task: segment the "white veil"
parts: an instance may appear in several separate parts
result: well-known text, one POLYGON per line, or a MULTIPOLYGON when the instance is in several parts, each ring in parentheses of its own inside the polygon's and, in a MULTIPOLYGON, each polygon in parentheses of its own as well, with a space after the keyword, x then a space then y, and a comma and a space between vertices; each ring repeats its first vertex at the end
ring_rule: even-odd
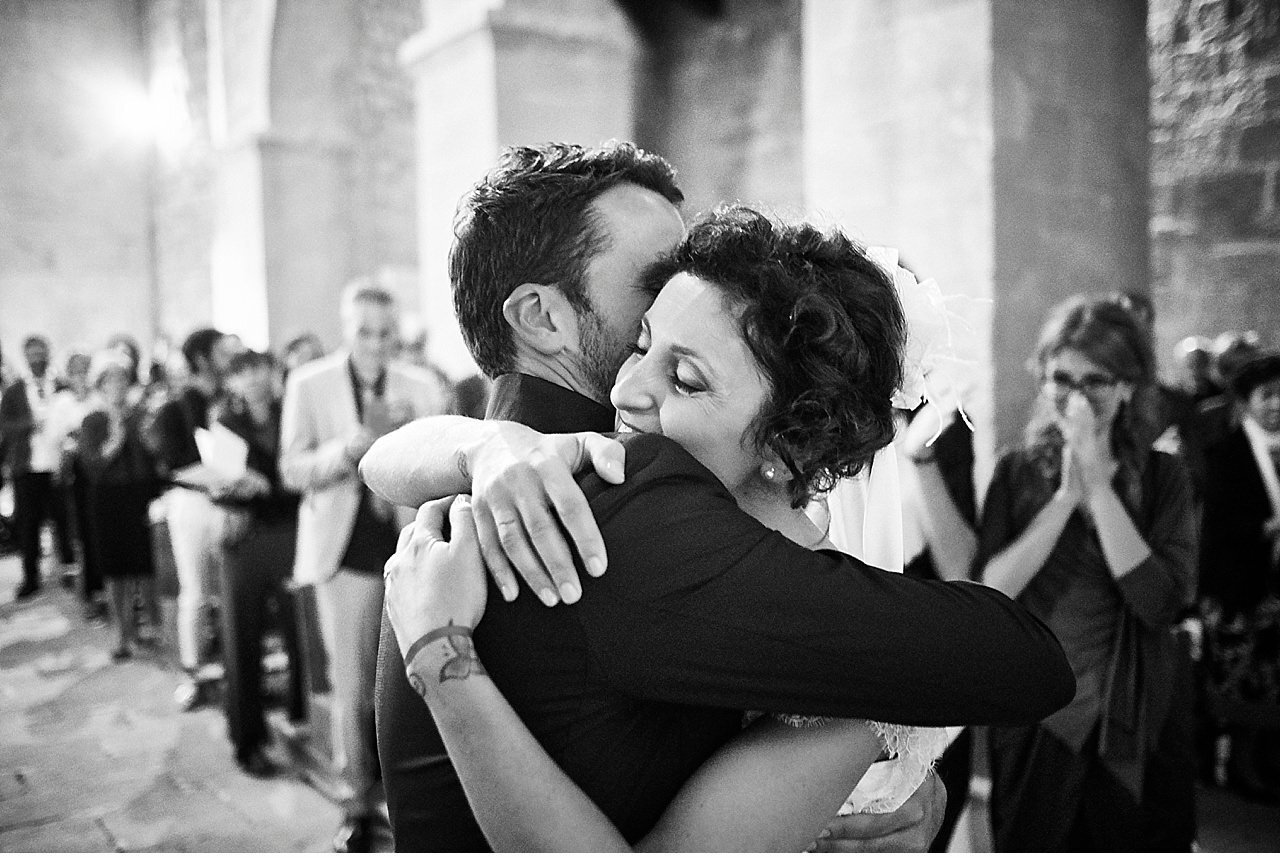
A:
MULTIPOLYGON (((896 449, 891 442, 876 452, 871 466, 856 477, 840 480, 826 496, 824 502, 810 507, 810 514, 817 519, 825 505, 831 542, 840 550, 878 568, 901 573, 904 567, 903 496, 896 449)), ((892 276, 906 314, 908 334, 902 387, 893 394, 894 407, 911 410, 929 398, 926 377, 948 364, 965 363, 956 357, 952 318, 936 282, 931 279, 919 283, 911 272, 899 265, 896 249, 871 246, 867 255, 892 276)), ((873 723, 893 759, 872 765, 840 812, 891 812, 909 798, 930 770, 935 760, 963 728, 921 728, 873 723)))

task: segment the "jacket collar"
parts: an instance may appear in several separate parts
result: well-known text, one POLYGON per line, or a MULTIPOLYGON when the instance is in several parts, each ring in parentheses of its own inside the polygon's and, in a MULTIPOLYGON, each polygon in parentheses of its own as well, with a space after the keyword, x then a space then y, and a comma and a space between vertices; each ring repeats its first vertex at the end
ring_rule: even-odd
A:
POLYGON ((611 432, 615 429, 615 414, 614 410, 556 383, 521 373, 499 375, 494 382, 486 413, 486 419, 499 419, 519 422, 545 433, 588 431, 611 432))

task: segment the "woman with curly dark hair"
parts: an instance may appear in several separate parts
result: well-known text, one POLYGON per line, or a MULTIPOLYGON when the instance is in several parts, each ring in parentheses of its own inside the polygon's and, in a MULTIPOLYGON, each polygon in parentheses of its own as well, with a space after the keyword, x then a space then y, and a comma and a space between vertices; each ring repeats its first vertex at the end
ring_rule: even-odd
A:
MULTIPOLYGON (((805 512, 809 500, 839 479, 860 473, 894 437, 893 394, 902 381, 906 323, 892 278, 842 233, 780 222, 742 206, 730 206, 695 224, 675 251, 650 273, 655 299, 644 316, 632 352, 618 373, 611 397, 629 462, 623 486, 587 480, 595 514, 621 533, 656 530, 647 514, 626 514, 648 450, 665 449, 713 478, 754 521, 716 550, 739 552, 762 540, 824 552, 835 551, 826 534, 805 512)), ((857 810, 885 798, 890 810, 921 785, 933 756, 915 761, 922 736, 916 729, 849 718, 760 717, 689 775, 659 820, 625 830, 618 813, 579 785, 622 776, 594 758, 586 770, 571 769, 546 752, 475 658, 469 633, 486 609, 484 572, 468 505, 445 500, 423 506, 416 526, 429 546, 446 549, 423 568, 415 562, 388 563, 387 609, 412 682, 431 710, 476 817, 493 849, 505 850, 591 850, 638 847, 681 851, 799 849, 814 839, 882 751, 898 760, 889 788, 856 797, 857 810), (449 515, 453 543, 435 534, 449 515)), ((937 691, 974 665, 951 657, 956 639, 900 620, 882 642, 889 651, 927 653, 928 667, 897 672, 878 657, 855 679, 824 673, 830 685, 864 682, 886 698, 901 690, 915 701, 933 700, 945 719, 961 690, 937 691)), ((685 637, 682 624, 731 623, 729 606, 749 580, 709 576, 680 586, 700 590, 711 606, 701 620, 686 612, 692 601, 664 598, 645 635, 685 637)), ((779 592, 762 636, 786 637, 785 626, 802 627, 809 659, 825 663, 827 644, 858 617, 838 618, 824 631, 791 616, 786 596, 779 592)), ((573 623, 577 608, 613 598, 596 585, 651 576, 615 563, 606 577, 587 581, 581 604, 552 611, 573 623)), ((967 585, 930 584, 880 572, 876 586, 899 588, 906 613, 940 588, 982 589, 967 585)), ((597 707, 622 706, 633 732, 644 734, 646 704, 633 698, 597 707)), ((482 633, 476 643, 499 680, 503 648, 482 633)), ((681 682, 731 686, 736 677, 690 673, 681 682)), ((646 533, 658 555, 696 549, 646 533)), ((377 490, 382 469, 371 452, 362 471, 377 490)), ((647 764, 658 765, 671 747, 654 742, 647 764)), ((817 593, 841 582, 834 568, 830 577, 810 582, 817 593)), ((768 570, 774 581, 793 570, 787 562, 768 570)), ((490 616, 503 616, 508 604, 489 599, 490 616)), ((994 680, 999 693, 1035 695, 994 680)), ((414 433, 414 450, 439 452, 414 433)), ((625 597, 619 610, 643 610, 625 597)), ((587 661, 609 655, 588 647, 587 661)), ((401 548, 417 540, 406 529, 401 548)), ((405 460, 390 453, 393 470, 405 460)), ((990 686, 992 676, 968 680, 990 686)))
POLYGON ((1034 360, 1042 392, 1024 444, 999 459, 984 504, 977 564, 982 581, 1011 596, 1046 622, 1061 641, 1077 681, 1073 702, 1036 725, 991 728, 993 834, 997 851, 1187 851, 1194 835, 1193 780, 1185 677, 1180 671, 1172 628, 1195 589, 1196 530, 1188 477, 1178 460, 1145 446, 1155 365, 1148 335, 1122 305, 1111 299, 1078 296, 1055 308, 1042 330, 1034 360))

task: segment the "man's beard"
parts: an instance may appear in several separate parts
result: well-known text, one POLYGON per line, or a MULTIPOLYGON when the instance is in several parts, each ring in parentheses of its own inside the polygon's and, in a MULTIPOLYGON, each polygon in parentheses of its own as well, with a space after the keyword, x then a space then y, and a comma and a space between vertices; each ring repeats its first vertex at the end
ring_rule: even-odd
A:
POLYGON ((619 370, 627 358, 629 343, 617 342, 598 314, 592 310, 579 313, 582 372, 588 389, 586 394, 598 402, 607 405, 610 401, 610 393, 619 370))

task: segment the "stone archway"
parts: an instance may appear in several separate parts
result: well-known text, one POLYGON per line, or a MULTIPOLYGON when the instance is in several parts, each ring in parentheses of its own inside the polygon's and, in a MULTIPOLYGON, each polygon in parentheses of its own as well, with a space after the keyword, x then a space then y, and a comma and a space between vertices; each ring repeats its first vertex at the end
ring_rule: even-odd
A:
POLYGON ((329 346, 338 343, 338 298, 344 284, 357 275, 380 273, 400 292, 410 312, 417 307, 411 87, 395 58, 399 45, 421 25, 418 0, 274 0, 211 0, 209 10, 215 187, 211 270, 214 322, 258 346, 279 345, 302 330, 316 331, 329 346))

